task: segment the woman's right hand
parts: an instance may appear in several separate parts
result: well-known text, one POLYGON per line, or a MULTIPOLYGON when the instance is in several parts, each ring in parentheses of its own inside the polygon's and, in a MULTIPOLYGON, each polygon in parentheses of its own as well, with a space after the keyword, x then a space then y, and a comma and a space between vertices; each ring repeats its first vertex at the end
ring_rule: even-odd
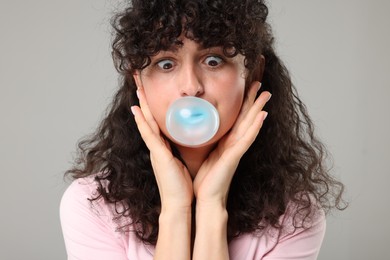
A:
POLYGON ((159 190, 161 201, 162 211, 169 209, 180 209, 191 208, 193 197, 193 187, 191 177, 186 167, 175 157, 172 154, 169 142, 162 136, 160 129, 152 114, 151 113, 145 97, 144 91, 142 87, 137 89, 137 93, 140 103, 140 107, 136 106, 131 107, 132 113, 134 114, 136 123, 142 137, 150 152, 150 156, 151 162, 159 190))
POLYGON ((136 123, 141 135, 149 150, 151 162, 161 198, 161 212, 159 218, 159 228, 154 260, 179 259, 190 259, 191 253, 190 247, 191 243, 191 207, 193 196, 192 179, 187 169, 177 158, 173 156, 169 143, 162 135, 158 125, 151 113, 144 94, 143 88, 138 88, 137 93, 140 103, 140 107, 136 106, 131 107, 132 113, 134 114, 136 123))

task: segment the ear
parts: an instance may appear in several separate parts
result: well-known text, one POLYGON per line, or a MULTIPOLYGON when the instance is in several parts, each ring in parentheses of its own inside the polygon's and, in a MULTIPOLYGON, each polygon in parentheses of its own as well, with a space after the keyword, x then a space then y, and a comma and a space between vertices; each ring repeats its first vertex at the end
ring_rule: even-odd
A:
POLYGON ((257 81, 261 82, 262 81, 265 65, 265 57, 262 55, 261 55, 256 66, 253 71, 251 76, 251 81, 257 81))
POLYGON ((140 72, 139 70, 138 70, 134 72, 133 77, 135 84, 136 82, 137 89, 142 88, 142 82, 140 72))

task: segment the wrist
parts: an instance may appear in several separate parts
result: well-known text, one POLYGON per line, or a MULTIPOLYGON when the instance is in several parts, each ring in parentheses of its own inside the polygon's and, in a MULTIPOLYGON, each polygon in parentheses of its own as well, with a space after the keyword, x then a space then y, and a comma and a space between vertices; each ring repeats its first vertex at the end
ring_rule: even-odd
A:
POLYGON ((192 212, 192 208, 190 207, 162 207, 159 217, 159 222, 166 221, 175 221, 186 220, 191 219, 192 212))
POLYGON ((206 204, 197 204, 196 209, 196 228, 194 248, 193 259, 200 260, 209 259, 229 259, 227 237, 227 228, 228 214, 226 208, 220 203, 215 206, 215 204, 208 203, 206 204))
POLYGON ((222 204, 224 203, 198 203, 197 202, 195 214, 196 212, 196 223, 201 225, 204 226, 204 225, 214 227, 225 227, 227 224, 228 217, 228 213, 226 207, 222 204))
POLYGON ((158 236, 154 258, 155 259, 190 259, 191 249, 190 251, 191 243, 191 207, 164 207, 161 211, 159 218, 159 227, 158 236))
POLYGON ((217 211, 222 212, 226 211, 226 207, 227 201, 225 198, 217 198, 209 199, 197 198, 196 203, 196 209, 198 212, 198 209, 202 211, 217 211))

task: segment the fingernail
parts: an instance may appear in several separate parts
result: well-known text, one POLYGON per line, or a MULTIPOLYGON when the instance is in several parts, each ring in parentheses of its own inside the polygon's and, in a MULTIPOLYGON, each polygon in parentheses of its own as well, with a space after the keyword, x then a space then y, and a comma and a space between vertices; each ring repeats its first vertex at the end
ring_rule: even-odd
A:
POLYGON ((136 92, 137 97, 139 100, 139 89, 137 89, 136 92))
POLYGON ((268 112, 265 112, 265 114, 263 118, 263 121, 267 118, 268 114, 268 112))
POLYGON ((135 107, 133 106, 131 106, 131 111, 134 116, 135 114, 135 107))
POLYGON ((257 92, 258 91, 259 91, 262 85, 261 81, 258 86, 257 92))
POLYGON ((267 101, 268 102, 271 98, 272 96, 271 92, 267 101))

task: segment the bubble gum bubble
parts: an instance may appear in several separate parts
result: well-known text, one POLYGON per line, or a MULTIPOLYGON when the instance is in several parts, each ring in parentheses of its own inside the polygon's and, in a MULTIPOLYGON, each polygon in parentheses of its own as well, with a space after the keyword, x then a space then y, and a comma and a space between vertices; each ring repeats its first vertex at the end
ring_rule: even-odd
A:
POLYGON ((166 117, 166 127, 171 137, 178 143, 185 146, 192 147, 200 146, 210 140, 216 133, 219 127, 219 116, 215 107, 207 101, 203 99, 195 97, 184 97, 178 99, 172 103, 167 112, 166 117))

